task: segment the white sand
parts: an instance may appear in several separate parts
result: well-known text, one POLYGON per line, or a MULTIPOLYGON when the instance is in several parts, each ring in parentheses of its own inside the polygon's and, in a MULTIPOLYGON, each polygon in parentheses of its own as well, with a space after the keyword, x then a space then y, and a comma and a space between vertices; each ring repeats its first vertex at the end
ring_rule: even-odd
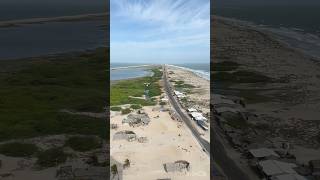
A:
POLYGON ((199 180, 210 179, 210 160, 207 154, 205 154, 200 146, 185 125, 183 125, 178 129, 178 122, 171 119, 168 112, 151 111, 153 107, 144 107, 144 109, 151 119, 151 121, 148 126, 142 126, 133 128, 126 124, 122 124, 122 120, 125 116, 112 113, 111 122, 109 123, 118 124, 119 128, 116 130, 112 129, 110 133, 111 142, 110 151, 111 157, 117 161, 123 163, 125 159, 129 159, 131 163, 130 168, 124 170, 123 180, 147 180, 159 178, 169 178, 177 180, 195 179, 199 180), (136 132, 138 137, 145 136, 149 139, 147 143, 140 143, 137 141, 129 142, 125 140, 118 140, 114 141, 112 138, 116 131, 129 130, 136 132), (185 173, 166 173, 163 167, 163 164, 173 162, 178 160, 185 160, 190 163, 191 167, 190 171, 185 173), (159 114, 159 118, 153 118, 157 116, 159 114))
MULTIPOLYGON (((171 66, 168 66, 168 72, 170 72, 171 71, 175 73, 171 74, 169 73, 168 77, 170 80, 179 81, 184 81, 185 84, 189 84, 195 86, 196 86, 196 88, 192 88, 192 93, 186 93, 188 99, 194 102, 195 102, 197 109, 201 109, 204 115, 205 114, 210 113, 210 81, 203 78, 190 71, 183 69, 171 66)), ((194 122, 194 125, 203 136, 202 137, 208 141, 209 143, 210 141, 210 127, 208 131, 205 131, 194 122)))

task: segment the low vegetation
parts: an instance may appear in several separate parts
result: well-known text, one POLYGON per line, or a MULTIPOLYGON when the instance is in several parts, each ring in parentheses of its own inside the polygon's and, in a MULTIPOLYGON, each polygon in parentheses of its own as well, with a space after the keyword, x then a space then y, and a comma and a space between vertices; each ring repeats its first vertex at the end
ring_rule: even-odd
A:
POLYGON ((194 88, 196 87, 190 84, 185 84, 185 82, 183 81, 176 81, 174 86, 175 86, 176 89, 181 89, 188 88, 186 89, 194 88))
POLYGON ((222 61, 224 62, 212 63, 212 71, 232 71, 238 69, 239 66, 241 66, 237 63, 232 61, 222 61))
POLYGON ((147 100, 136 98, 133 97, 141 97, 145 94, 145 90, 148 90, 148 96, 151 97, 157 96, 161 94, 161 91, 160 86, 158 82, 162 76, 162 72, 157 68, 153 68, 155 69, 152 69, 153 73, 153 76, 149 77, 145 77, 127 80, 123 80, 111 85, 111 92, 110 99, 111 105, 114 106, 125 104, 139 104, 143 106, 153 105, 156 103, 151 99, 147 100), (146 86, 146 84, 147 83, 150 85, 146 86))
POLYGON ((37 146, 33 144, 26 143, 12 142, 13 143, 8 143, 0 145, 0 154, 7 155, 5 156, 18 157, 29 157, 33 155, 39 151, 37 150, 39 150, 37 146))
POLYGON ((273 79, 262 74, 257 72, 252 71, 240 70, 242 71, 230 72, 218 72, 213 74, 212 77, 213 81, 217 82, 232 83, 270 83, 274 81, 273 79))
POLYGON ((125 168, 129 168, 130 166, 130 160, 128 159, 127 158, 124 162, 123 166, 124 170, 125 168))
POLYGON ((70 138, 66 141, 65 146, 71 147, 73 150, 81 152, 84 152, 100 148, 102 147, 102 144, 100 139, 96 137, 90 136, 75 136, 70 138))
POLYGON ((113 177, 118 174, 118 171, 117 166, 118 165, 114 164, 112 165, 110 170, 112 175, 113 175, 113 177))
POLYGON ((141 105, 137 104, 132 104, 130 107, 130 108, 135 109, 141 109, 143 107, 141 105))
POLYGON ((36 164, 42 168, 45 168, 54 167, 65 162, 70 155, 65 153, 62 148, 54 148, 39 152, 37 156, 38 158, 36 163, 38 163, 36 164))
POLYGON ((46 57, 31 58, 20 60, 1 60, 0 63, 0 120, 0 141, 17 138, 28 138, 38 136, 63 133, 89 134, 93 134, 105 136, 109 134, 105 132, 105 119, 100 119, 83 116, 72 115, 65 113, 60 113, 61 109, 65 109, 73 111, 96 112, 104 112, 104 108, 107 104, 108 86, 107 81, 109 73, 105 70, 108 70, 108 63, 106 60, 108 56, 108 50, 104 48, 99 49, 82 53, 65 54, 46 57))
POLYGON ((166 102, 161 102, 158 104, 162 105, 166 105, 166 102))

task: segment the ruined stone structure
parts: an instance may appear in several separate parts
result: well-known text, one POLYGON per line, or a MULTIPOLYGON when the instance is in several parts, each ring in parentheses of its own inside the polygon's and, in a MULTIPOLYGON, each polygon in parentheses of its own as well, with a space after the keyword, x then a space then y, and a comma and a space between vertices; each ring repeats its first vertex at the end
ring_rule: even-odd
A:
POLYGON ((180 160, 178 161, 173 162, 175 163, 167 163, 163 165, 166 172, 175 172, 180 171, 178 172, 189 171, 190 169, 190 163, 188 161, 180 160))
POLYGON ((148 125, 150 121, 150 119, 148 115, 146 114, 130 114, 125 118, 123 119, 122 123, 127 123, 131 126, 136 127, 143 125, 148 125))
POLYGON ((135 138, 137 138, 135 133, 132 131, 118 131, 120 132, 116 132, 113 137, 114 140, 122 140, 133 141, 137 139, 135 138))

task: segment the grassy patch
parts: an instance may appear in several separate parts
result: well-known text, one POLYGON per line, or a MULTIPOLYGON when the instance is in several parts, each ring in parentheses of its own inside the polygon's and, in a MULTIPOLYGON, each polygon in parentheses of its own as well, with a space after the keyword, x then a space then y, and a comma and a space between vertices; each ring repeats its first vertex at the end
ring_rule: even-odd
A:
POLYGON ((248 123, 240 114, 236 113, 224 112, 223 114, 222 112, 222 117, 228 121, 226 123, 232 127, 236 128, 237 129, 245 129, 249 128, 249 124, 248 123))
POLYGON ((124 104, 140 104, 143 106, 152 105, 155 103, 154 102, 146 100, 136 98, 132 98, 129 96, 136 97, 140 97, 144 95, 146 89, 150 92, 148 93, 149 97, 152 97, 157 96, 161 94, 161 91, 160 86, 158 82, 162 76, 162 72, 157 68, 155 68, 151 70, 153 71, 153 77, 145 77, 128 80, 119 81, 111 86, 110 97, 110 102, 112 106, 114 106, 124 104), (145 83, 150 83, 150 84, 147 88, 145 85, 145 83))
POLYGON ((81 152, 84 152, 96 149, 101 148, 101 141, 96 137, 75 136, 70 138, 66 141, 66 142, 65 146, 68 146, 72 148, 73 150, 81 152))
POLYGON ((214 75, 212 77, 213 81, 217 82, 232 83, 270 83, 274 81, 273 79, 262 74, 257 72, 241 70, 242 71, 231 72, 233 73, 225 72, 220 72, 214 73, 214 75))
POLYGON ((231 61, 222 61, 224 62, 213 63, 212 66, 212 71, 229 71, 236 70, 240 65, 238 63, 231 61))
POLYGON ((29 157, 38 152, 38 148, 36 145, 27 143, 22 143, 14 142, 12 143, 8 143, 0 145, 0 154, 7 155, 5 156, 20 157, 29 157))
POLYGON ((190 84, 185 84, 184 81, 176 81, 174 86, 176 87, 174 88, 178 88, 185 89, 183 88, 191 89, 189 88, 194 88, 196 87, 190 84))
POLYGON ((38 136, 62 133, 93 134, 101 134, 105 126, 105 120, 64 114, 59 113, 61 109, 65 109, 77 111, 96 112, 104 112, 104 108, 107 104, 108 85, 107 81, 109 73, 106 71, 109 69, 107 60, 108 54, 108 49, 102 48, 93 51, 75 54, 69 54, 46 57, 31 58, 22 60, 0 60, 0 87, 0 141, 9 139, 20 138, 26 138, 38 136))
POLYGON ((141 105, 137 104, 132 104, 130 107, 130 108, 135 109, 141 109, 143 107, 141 105))
POLYGON ((161 102, 158 104, 162 105, 166 105, 166 102, 161 102))
POLYGON ((65 162, 69 156, 69 154, 64 153, 63 149, 61 148, 54 148, 38 153, 38 158, 36 164, 43 168, 45 168, 54 167, 65 162))

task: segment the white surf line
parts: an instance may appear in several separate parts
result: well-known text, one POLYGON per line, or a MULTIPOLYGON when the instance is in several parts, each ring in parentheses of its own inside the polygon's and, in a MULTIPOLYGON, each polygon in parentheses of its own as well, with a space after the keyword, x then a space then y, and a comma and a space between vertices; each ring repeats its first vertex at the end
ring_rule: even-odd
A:
POLYGON ((169 66, 185 70, 189 71, 200 77, 209 81, 210 79, 210 73, 208 72, 206 72, 202 70, 197 70, 185 67, 173 65, 167 64, 167 66, 169 66))
POLYGON ((93 14, 84 14, 80 15, 62 16, 57 17, 41 18, 34 18, 26 19, 14 20, 4 21, 0 21, 0 27, 5 27, 18 25, 29 24, 44 23, 49 22, 66 21, 79 20, 88 18, 92 18, 103 17, 108 15, 108 13, 97 13, 93 14))
POLYGON ((126 69, 132 68, 136 68, 145 67, 154 66, 154 64, 150 64, 152 65, 145 65, 131 66, 121 67, 109 68, 112 70, 126 69))

